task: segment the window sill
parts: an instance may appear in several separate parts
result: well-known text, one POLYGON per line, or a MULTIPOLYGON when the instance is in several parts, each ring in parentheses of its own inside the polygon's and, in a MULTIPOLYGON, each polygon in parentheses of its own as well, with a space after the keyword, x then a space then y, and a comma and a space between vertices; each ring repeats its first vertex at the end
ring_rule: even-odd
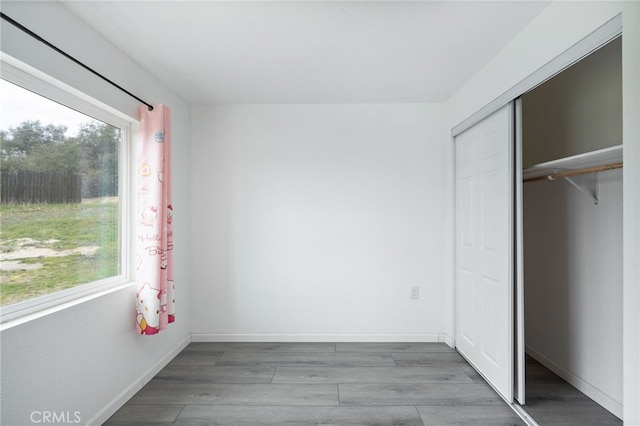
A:
POLYGON ((34 304, 21 309, 16 309, 11 312, 5 313, 6 308, 2 308, 0 328, 0 332, 53 314, 110 294, 126 288, 135 286, 135 282, 123 282, 119 284, 115 284, 110 280, 100 285, 84 291, 86 292, 76 292, 73 296, 56 298, 45 302, 34 304))

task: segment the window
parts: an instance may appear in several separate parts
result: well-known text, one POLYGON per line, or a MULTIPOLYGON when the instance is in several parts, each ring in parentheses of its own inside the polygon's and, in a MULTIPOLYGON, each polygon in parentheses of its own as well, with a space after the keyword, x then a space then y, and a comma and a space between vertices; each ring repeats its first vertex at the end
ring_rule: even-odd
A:
POLYGON ((126 220, 128 185, 128 144, 130 123, 70 93, 3 63, 3 72, 0 81, 1 108, 0 113, 0 300, 4 320, 41 309, 117 283, 126 282, 128 277, 128 244, 126 220))

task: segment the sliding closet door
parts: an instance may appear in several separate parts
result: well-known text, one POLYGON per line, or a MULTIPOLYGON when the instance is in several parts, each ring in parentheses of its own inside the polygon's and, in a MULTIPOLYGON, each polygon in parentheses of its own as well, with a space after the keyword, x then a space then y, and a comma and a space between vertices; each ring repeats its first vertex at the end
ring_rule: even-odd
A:
POLYGON ((456 347, 502 395, 510 403, 513 399, 514 371, 514 319, 513 315, 514 239, 513 223, 514 209, 513 149, 514 143, 513 102, 504 107, 455 137, 456 251, 455 283, 456 287, 456 347))
POLYGON ((515 303, 514 308, 515 324, 515 342, 514 371, 515 375, 514 392, 514 397, 518 403, 525 406, 525 328, 524 305, 524 272, 523 209, 522 144, 522 99, 518 98, 514 102, 515 113, 514 117, 515 133, 515 152, 514 161, 515 167, 514 171, 515 209, 515 303))

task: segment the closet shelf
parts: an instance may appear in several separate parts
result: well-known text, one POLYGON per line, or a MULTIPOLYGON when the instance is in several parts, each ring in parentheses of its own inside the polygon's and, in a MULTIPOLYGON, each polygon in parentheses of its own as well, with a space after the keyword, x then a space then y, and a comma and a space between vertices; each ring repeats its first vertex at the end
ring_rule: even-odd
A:
POLYGON ((577 155, 538 164, 524 169, 522 174, 524 182, 540 180, 552 180, 577 174, 591 173, 618 168, 622 167, 622 145, 618 145, 612 147, 577 155), (601 170, 595 170, 599 167, 606 167, 601 170), (568 174, 564 176, 559 175, 564 172, 568 174), (586 170, 594 168, 594 170, 588 171, 586 170), (612 166, 607 169, 606 166, 612 166))
POLYGON ((599 203, 597 191, 597 173, 603 171, 617 169, 623 167, 622 156, 622 145, 612 147, 574 156, 538 164, 523 170, 523 183, 538 181, 563 179, 584 194, 592 199, 596 205, 599 203), (584 174, 593 174, 593 180, 592 186, 590 189, 585 185, 575 181, 570 177, 584 174))
POLYGON ((588 167, 577 169, 570 169, 562 171, 558 171, 554 173, 545 174, 540 176, 530 177, 523 179, 524 182, 528 182, 546 180, 555 180, 569 177, 577 175, 587 174, 616 169, 624 167, 622 162, 617 162, 598 166, 588 167))

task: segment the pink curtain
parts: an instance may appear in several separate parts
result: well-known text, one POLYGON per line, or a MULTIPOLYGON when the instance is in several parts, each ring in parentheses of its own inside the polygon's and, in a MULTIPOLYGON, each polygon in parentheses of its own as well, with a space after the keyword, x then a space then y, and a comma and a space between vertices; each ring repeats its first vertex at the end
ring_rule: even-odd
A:
POLYGON ((167 328, 167 325, 175 320, 175 309, 173 267, 173 208, 171 198, 171 161, 170 110, 166 106, 158 105, 150 112, 146 106, 140 108, 141 125, 137 157, 137 210, 135 229, 137 243, 136 274, 137 291, 136 296, 136 327, 139 334, 153 335, 167 328))

